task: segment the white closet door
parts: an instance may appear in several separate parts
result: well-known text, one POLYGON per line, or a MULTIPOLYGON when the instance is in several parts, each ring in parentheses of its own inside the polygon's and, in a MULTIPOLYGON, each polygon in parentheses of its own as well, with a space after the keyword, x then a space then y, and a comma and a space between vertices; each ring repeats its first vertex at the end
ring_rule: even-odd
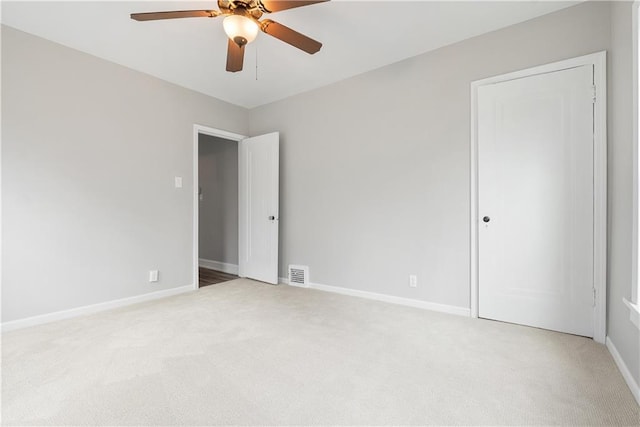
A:
POLYGON ((575 68, 480 87, 478 91, 479 307, 479 317, 515 323, 592 337, 594 330, 594 247, 593 84, 593 66, 582 66, 575 68))

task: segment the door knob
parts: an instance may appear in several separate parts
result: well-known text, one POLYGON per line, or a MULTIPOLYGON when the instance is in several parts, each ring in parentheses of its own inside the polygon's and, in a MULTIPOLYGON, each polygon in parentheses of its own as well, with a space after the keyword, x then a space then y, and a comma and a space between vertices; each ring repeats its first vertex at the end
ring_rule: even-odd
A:
POLYGON ((272 221, 275 220, 275 216, 269 216, 268 219, 272 221))
POLYGON ((490 222, 490 217, 488 216, 484 216, 483 218, 483 222, 487 223, 490 222))

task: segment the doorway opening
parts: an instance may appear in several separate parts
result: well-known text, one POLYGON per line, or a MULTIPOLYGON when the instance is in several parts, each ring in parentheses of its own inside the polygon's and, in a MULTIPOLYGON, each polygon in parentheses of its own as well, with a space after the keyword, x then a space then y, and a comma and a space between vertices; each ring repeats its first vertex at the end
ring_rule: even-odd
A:
MULTIPOLYGON (((237 195, 238 205, 236 213, 238 218, 237 225, 237 268, 233 267, 230 272, 221 271, 232 275, 235 270, 239 277, 252 279, 271 284, 278 284, 279 200, 279 132, 274 132, 249 138, 245 136, 200 125, 194 125, 193 142, 193 181, 194 185, 193 198, 193 289, 199 289, 200 248, 199 217, 201 200, 199 189, 199 147, 201 135, 214 137, 237 147, 237 195)), ((231 262, 216 260, 208 260, 215 262, 208 265, 216 266, 218 270, 231 262)), ((203 199, 207 198, 207 194, 202 194, 203 199)))
POLYGON ((199 254, 199 287, 211 285, 231 280, 238 278, 238 142, 200 133, 198 139, 199 149, 198 168, 199 172, 198 187, 199 211, 199 234, 198 238, 199 254))
POLYGON ((194 229, 193 266, 194 288, 216 284, 238 278, 239 265, 238 225, 239 211, 238 196, 239 192, 238 181, 238 143, 244 136, 202 126, 196 125, 194 129, 194 229))

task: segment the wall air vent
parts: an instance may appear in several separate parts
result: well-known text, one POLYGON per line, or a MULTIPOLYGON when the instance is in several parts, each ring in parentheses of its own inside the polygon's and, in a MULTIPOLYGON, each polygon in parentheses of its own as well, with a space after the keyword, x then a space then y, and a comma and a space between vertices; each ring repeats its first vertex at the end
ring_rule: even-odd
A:
POLYGON ((294 265, 289 265, 288 270, 288 277, 289 285, 296 286, 301 286, 305 287, 308 286, 308 282, 309 270, 308 266, 294 265))

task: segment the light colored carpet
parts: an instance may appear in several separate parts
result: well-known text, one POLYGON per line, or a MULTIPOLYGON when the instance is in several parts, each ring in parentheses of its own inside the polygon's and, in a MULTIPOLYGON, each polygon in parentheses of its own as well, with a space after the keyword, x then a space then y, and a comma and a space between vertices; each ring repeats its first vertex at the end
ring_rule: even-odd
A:
POLYGON ((2 422, 6 425, 210 425, 215 424, 254 425, 435 424, 496 425, 638 425, 639 410, 606 348, 588 339, 508 324, 465 318, 306 289, 267 285, 240 279, 190 293, 84 317, 72 319, 2 334, 2 422))

